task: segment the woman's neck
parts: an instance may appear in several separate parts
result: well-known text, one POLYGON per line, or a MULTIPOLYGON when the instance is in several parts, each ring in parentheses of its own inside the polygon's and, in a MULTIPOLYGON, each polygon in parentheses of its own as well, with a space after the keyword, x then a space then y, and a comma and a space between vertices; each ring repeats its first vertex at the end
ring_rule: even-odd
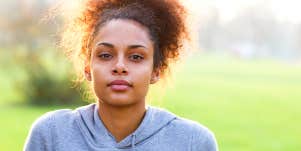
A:
POLYGON ((144 100, 134 105, 123 107, 118 107, 106 104, 102 102, 98 101, 98 104, 99 108, 98 113, 104 125, 108 130, 115 138, 117 142, 119 142, 132 133, 137 129, 140 124, 141 123, 146 111, 145 104, 144 100))

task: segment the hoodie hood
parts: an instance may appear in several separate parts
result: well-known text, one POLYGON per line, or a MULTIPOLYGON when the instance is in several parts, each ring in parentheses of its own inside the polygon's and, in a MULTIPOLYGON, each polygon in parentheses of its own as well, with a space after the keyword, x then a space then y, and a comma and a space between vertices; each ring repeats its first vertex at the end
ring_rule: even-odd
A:
POLYGON ((87 142, 92 148, 96 147, 97 148, 116 148, 123 149, 130 148, 135 149, 135 146, 142 142, 147 141, 151 137, 157 133, 163 128, 167 126, 169 123, 177 118, 174 114, 159 108, 148 106, 144 117, 138 128, 131 134, 118 143, 113 136, 105 127, 100 118, 98 114, 98 105, 95 103, 87 106, 81 107, 76 110, 78 114, 77 123, 81 131, 87 142))

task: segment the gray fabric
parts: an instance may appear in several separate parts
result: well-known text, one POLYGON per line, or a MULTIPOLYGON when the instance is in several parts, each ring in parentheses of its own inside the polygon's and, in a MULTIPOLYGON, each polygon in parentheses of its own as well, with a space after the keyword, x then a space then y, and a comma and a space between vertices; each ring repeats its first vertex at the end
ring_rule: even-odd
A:
POLYGON ((37 119, 33 124, 24 146, 24 151, 106 151, 216 151, 218 150, 215 138, 212 132, 205 127, 196 122, 181 118, 163 109, 149 106, 142 122, 135 131, 120 142, 116 142, 113 136, 105 127, 99 117, 97 104, 91 104, 86 106, 81 107, 74 110, 66 109, 49 112, 37 119))

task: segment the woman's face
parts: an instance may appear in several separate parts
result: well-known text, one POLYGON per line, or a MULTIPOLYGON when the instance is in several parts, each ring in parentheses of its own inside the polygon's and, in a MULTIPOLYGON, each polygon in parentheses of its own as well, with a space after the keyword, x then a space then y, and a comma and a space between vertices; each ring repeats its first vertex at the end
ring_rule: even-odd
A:
POLYGON ((109 105, 118 106, 126 106, 135 104, 144 101, 148 90, 149 84, 155 83, 157 81, 159 73, 157 72, 153 72, 153 59, 154 51, 153 44, 148 33, 148 29, 135 21, 122 19, 116 19, 108 22, 100 28, 93 42, 90 63, 86 65, 85 70, 87 80, 88 80, 92 83, 94 91, 99 100, 100 101, 109 105))

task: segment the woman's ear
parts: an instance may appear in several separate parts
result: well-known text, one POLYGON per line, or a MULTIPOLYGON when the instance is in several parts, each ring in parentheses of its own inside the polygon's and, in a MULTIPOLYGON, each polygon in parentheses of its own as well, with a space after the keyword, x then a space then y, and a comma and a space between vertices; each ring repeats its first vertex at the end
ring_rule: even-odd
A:
POLYGON ((153 70, 151 77, 150 84, 153 84, 157 82, 158 80, 159 82, 160 76, 160 71, 158 69, 154 69, 156 70, 153 70))
POLYGON ((91 72, 90 67, 87 63, 85 66, 84 73, 84 75, 87 81, 91 81, 92 80, 91 76, 91 72))

